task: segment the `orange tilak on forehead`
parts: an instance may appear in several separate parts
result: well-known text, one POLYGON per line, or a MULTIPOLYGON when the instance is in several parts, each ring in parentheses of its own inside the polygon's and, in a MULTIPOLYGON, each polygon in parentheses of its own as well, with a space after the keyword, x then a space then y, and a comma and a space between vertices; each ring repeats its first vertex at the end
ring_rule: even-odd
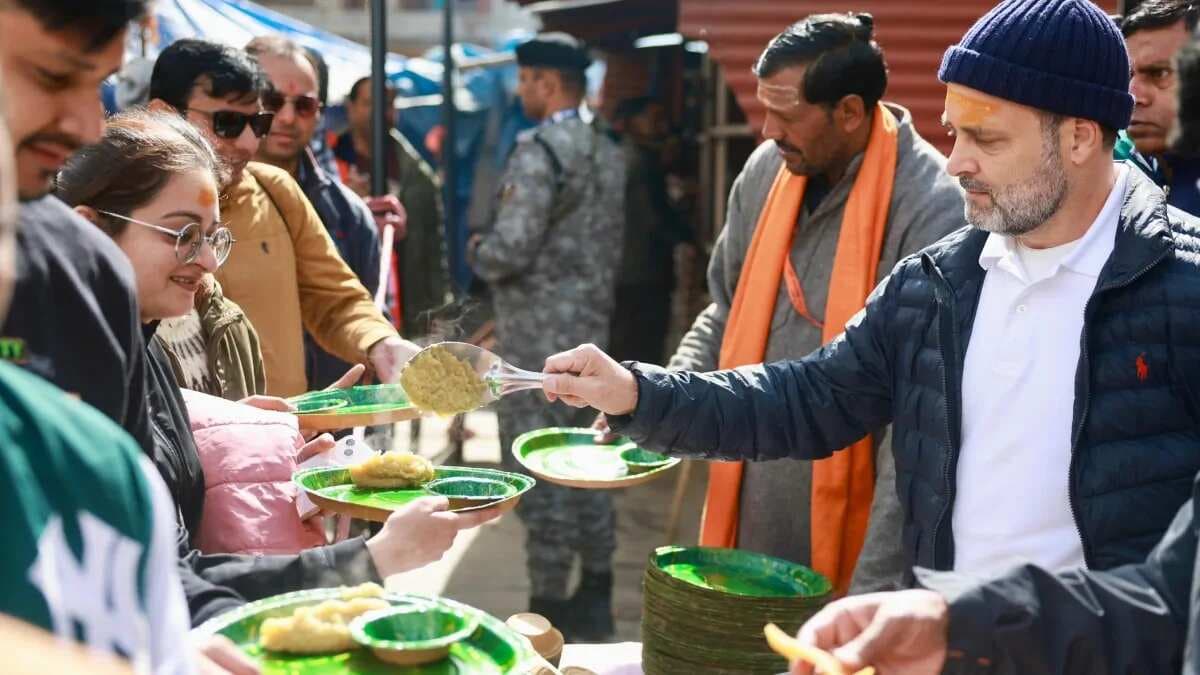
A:
POLYGON ((1004 103, 999 101, 991 101, 962 92, 952 86, 947 89, 945 104, 945 113, 957 126, 974 127, 985 123, 991 119, 1004 103))
POLYGON ((800 103, 800 93, 798 87, 766 84, 760 82, 757 89, 757 99, 769 108, 777 109, 785 109, 793 107, 800 103))
POLYGON ((216 204, 217 198, 216 190, 209 186, 204 186, 200 191, 197 197, 198 203, 203 207, 207 208, 216 204))

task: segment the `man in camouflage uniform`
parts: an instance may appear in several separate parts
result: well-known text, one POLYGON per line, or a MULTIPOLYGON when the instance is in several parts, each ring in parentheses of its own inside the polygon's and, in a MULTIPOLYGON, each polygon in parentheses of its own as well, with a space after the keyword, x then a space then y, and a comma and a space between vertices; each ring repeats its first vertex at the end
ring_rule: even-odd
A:
MULTIPOLYGON (((527 116, 542 123, 521 136, 503 174, 493 229, 472 239, 468 252, 475 273, 491 285, 500 355, 518 367, 540 371, 547 356, 582 342, 607 343, 623 232, 624 162, 618 146, 579 117, 590 59, 580 43, 565 34, 545 34, 517 48, 520 81, 518 92, 527 116)), ((615 521, 610 493, 561 487, 541 482, 517 507, 526 528, 532 611, 543 614, 575 640, 597 641, 610 638, 613 631, 611 604, 615 521), (576 554, 580 556, 583 574, 578 591, 568 599, 567 580, 576 554)), ((551 426, 589 426, 590 415, 559 403, 549 404, 539 392, 526 392, 506 397, 499 404, 500 439, 508 465, 517 467, 509 452, 515 438, 525 432, 551 426)))

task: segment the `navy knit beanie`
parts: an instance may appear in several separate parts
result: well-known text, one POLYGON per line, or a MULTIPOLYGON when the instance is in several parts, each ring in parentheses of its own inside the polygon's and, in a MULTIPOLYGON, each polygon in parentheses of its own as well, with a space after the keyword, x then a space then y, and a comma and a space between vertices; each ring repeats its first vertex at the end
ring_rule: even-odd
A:
POLYGON ((1129 91, 1130 64, 1123 38, 1116 25, 1102 10, 1088 0, 1005 0, 977 21, 957 45, 946 50, 939 72, 941 82, 958 84, 1004 99, 1049 112, 1092 120, 1114 130, 1124 129, 1130 122, 1134 101, 1129 91))

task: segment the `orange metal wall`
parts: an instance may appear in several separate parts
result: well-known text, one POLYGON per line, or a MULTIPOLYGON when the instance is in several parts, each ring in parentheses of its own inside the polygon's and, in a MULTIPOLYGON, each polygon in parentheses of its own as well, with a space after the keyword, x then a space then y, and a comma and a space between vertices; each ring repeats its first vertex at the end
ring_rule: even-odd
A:
MULTIPOLYGON (((974 21, 997 3, 989 0, 860 0, 856 2, 808 0, 680 0, 679 17, 680 32, 690 37, 707 41, 713 58, 722 66, 728 83, 755 130, 762 125, 762 109, 755 97, 756 84, 750 68, 769 40, 791 23, 813 13, 839 11, 865 11, 874 15, 877 39, 884 51, 889 67, 889 85, 886 98, 911 109, 920 134, 948 152, 947 139, 938 122, 943 109, 944 88, 937 79, 936 73, 943 53, 949 45, 956 43, 974 21)), ((1110 13, 1116 9, 1116 0, 1097 3, 1110 13)))

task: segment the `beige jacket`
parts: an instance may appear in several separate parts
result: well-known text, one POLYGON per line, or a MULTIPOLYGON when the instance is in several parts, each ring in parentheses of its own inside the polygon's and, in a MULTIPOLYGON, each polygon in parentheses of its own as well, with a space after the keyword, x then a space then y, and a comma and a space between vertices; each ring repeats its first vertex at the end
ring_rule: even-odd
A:
POLYGON ((376 342, 398 334, 380 312, 351 269, 344 263, 319 217, 289 173, 264 164, 250 163, 239 183, 231 187, 222 198, 222 215, 237 241, 227 262, 215 274, 227 297, 239 304, 260 336, 267 383, 267 394, 286 397, 307 391, 304 354, 303 331, 307 329, 323 349, 349 363, 365 363, 368 349, 376 342))

